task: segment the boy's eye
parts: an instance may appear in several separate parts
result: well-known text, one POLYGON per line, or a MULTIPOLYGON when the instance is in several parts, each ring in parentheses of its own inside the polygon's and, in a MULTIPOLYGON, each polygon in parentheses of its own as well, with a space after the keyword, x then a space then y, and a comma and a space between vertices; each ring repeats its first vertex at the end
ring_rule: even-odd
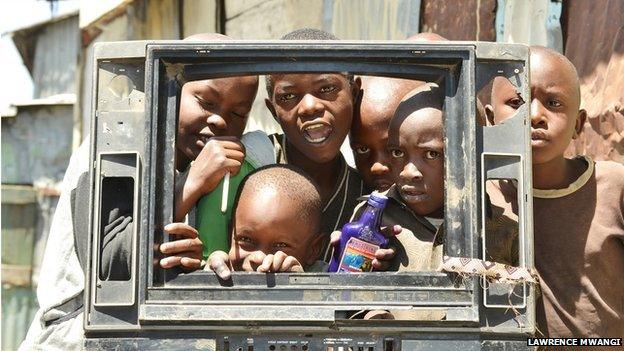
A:
POLYGON ((332 85, 328 85, 330 86, 325 86, 320 89, 321 92, 324 93, 329 93, 335 91, 337 89, 336 86, 332 85))
POLYGON ((365 154, 369 152, 371 150, 368 147, 364 146, 359 146, 355 148, 357 154, 365 154))
POLYGON ((233 117, 242 119, 246 118, 246 115, 245 114, 235 113, 233 111, 232 115, 233 117))
POLYGON ((275 244, 275 247, 280 249, 285 248, 287 248, 289 245, 283 242, 280 242, 275 244))
POLYGON ((285 93, 283 94, 279 94, 278 97, 279 100, 285 102, 291 100, 295 98, 295 94, 293 93, 285 93))
POLYGON ((400 150, 396 149, 391 149, 390 152, 392 156, 392 157, 396 158, 400 158, 404 156, 404 152, 400 150))
POLYGON ((433 150, 427 150, 425 153, 425 158, 431 160, 433 160, 439 158, 441 155, 442 154, 438 152, 433 150))
POLYGON ((554 108, 559 107, 563 105, 559 102, 560 101, 555 100, 551 100, 547 102, 550 107, 556 107, 554 108))
POLYGON ((515 97, 517 98, 510 99, 506 104, 515 109, 519 108, 524 102, 520 97, 515 97))
POLYGON ((251 244, 253 241, 252 242, 251 238, 244 236, 238 236, 237 239, 238 242, 243 243, 247 243, 251 244))
POLYGON ((197 100, 199 105, 202 109, 207 111, 211 110, 214 106, 214 105, 212 102, 206 101, 198 97, 197 96, 197 100))

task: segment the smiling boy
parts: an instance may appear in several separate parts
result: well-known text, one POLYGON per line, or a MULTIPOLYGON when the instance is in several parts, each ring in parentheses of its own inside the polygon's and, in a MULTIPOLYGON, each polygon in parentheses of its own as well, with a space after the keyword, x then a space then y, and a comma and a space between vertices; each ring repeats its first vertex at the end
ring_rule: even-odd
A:
MULTIPOLYGON (((566 159, 564 152, 571 141, 580 133, 586 118, 586 112, 580 108, 580 84, 575 68, 569 60, 555 51, 542 47, 532 47, 530 57, 532 151, 533 155, 533 204, 535 265, 540 276, 541 295, 537 305, 537 316, 539 331, 550 337, 624 337, 624 281, 621 276, 624 271, 624 166, 613 162, 595 162, 587 156, 566 159)), ((500 123, 514 114, 523 102, 511 84, 501 77, 494 81, 491 106, 487 106, 488 118, 492 124, 500 123)), ((501 181, 490 184, 488 191, 493 203, 505 208, 508 216, 516 216, 516 187, 512 182, 501 181)))
POLYGON ((175 220, 180 222, 202 196, 214 190, 226 173, 236 174, 240 169, 246 152, 240 141, 258 89, 258 76, 242 76, 238 77, 211 79, 187 82, 183 85, 181 93, 179 118, 176 143, 176 170, 183 172, 176 182, 177 191, 175 220))
MULTIPOLYGON (((340 73, 324 73, 298 74, 271 74, 266 77, 268 97, 265 101, 267 107, 281 127, 284 134, 272 136, 276 149, 276 158, 279 163, 287 163, 299 167, 318 184, 323 206, 321 233, 325 239, 322 257, 326 261, 330 260, 329 234, 347 222, 351 211, 364 191, 364 185, 357 171, 349 167, 340 152, 340 148, 350 129, 354 108, 360 85, 359 80, 354 80, 352 75, 340 73)), ((315 29, 301 29, 283 36, 283 40, 337 40, 334 35, 315 29)))

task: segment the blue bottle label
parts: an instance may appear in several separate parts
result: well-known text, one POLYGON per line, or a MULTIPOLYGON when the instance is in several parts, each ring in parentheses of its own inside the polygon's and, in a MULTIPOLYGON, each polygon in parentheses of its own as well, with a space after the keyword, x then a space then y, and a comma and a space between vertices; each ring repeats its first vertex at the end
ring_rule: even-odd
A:
POLYGON ((338 268, 338 272, 368 272, 372 270, 372 262, 375 257, 375 252, 381 247, 356 238, 352 237, 347 242, 338 268))

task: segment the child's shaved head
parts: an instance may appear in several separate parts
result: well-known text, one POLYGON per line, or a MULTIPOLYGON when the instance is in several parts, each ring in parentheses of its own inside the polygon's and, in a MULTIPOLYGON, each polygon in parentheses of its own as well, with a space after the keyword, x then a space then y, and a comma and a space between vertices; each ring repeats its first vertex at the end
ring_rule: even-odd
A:
POLYGON ((322 203, 317 187, 312 179, 302 171, 292 165, 282 164, 275 164, 262 167, 255 170, 247 176, 240 186, 239 198, 269 193, 278 193, 280 197, 287 198, 298 207, 298 215, 303 223, 313 226, 314 229, 318 230, 322 211, 322 203))
POLYGON ((570 97, 574 100, 576 110, 580 107, 581 96, 580 89, 580 83, 577 70, 569 59, 555 50, 541 46, 531 46, 530 51, 531 70, 543 68, 556 71, 557 81, 552 84, 560 84, 567 87, 570 97))
POLYGON ((288 33, 281 37, 281 40, 340 40, 333 34, 322 30, 311 28, 301 28, 288 33))
POLYGON ((258 169, 248 175, 241 184, 235 201, 232 225, 232 238, 229 257, 234 269, 240 270, 245 259, 255 252, 260 251, 267 255, 281 251, 290 256, 294 257, 305 266, 313 264, 320 254, 322 244, 326 237, 320 234, 320 230, 322 207, 321 198, 317 187, 310 178, 297 168, 289 165, 270 165, 258 169))
POLYGON ((188 36, 182 40, 186 41, 199 41, 222 40, 226 41, 233 40, 232 38, 226 35, 218 33, 199 33, 188 36))
POLYGON ((443 104, 443 95, 438 85, 434 83, 425 83, 409 92, 401 101, 391 122, 391 126, 402 123, 403 120, 416 111, 427 108, 442 110, 443 104))
POLYGON ((430 32, 421 32, 423 33, 418 33, 407 38, 407 40, 422 41, 447 41, 449 40, 440 35, 436 33, 430 32))
MULTIPOLYGON (((579 109, 581 100, 579 79, 575 67, 566 57, 551 49, 539 46, 530 47, 530 78, 531 98, 530 105, 531 127, 531 142, 533 154, 533 165, 550 164, 554 162, 561 162, 565 159, 563 155, 571 140, 576 137, 581 130, 586 118, 586 112, 579 109)), ((525 103, 515 88, 506 78, 496 77, 493 83, 491 105, 486 107, 489 121, 495 125, 513 116, 521 105, 525 103)))

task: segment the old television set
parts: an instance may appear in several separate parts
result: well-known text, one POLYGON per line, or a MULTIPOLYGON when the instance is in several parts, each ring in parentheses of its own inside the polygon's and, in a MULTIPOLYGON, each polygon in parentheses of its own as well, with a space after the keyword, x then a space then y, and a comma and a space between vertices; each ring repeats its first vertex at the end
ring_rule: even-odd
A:
POLYGON ((91 121, 91 210, 85 302, 85 323, 86 347, 104 349, 118 345, 142 348, 244 350, 392 350, 420 348, 434 350, 452 348, 481 349, 526 348, 526 337, 535 333, 534 285, 489 284, 480 278, 440 272, 376 272, 356 274, 312 273, 234 273, 230 284, 219 280, 213 273, 204 271, 181 274, 154 265, 160 256, 154 247, 167 239, 162 228, 173 220, 176 122, 181 87, 184 81, 254 74, 342 72, 439 82, 444 92, 445 174, 445 254, 450 256, 484 258, 485 181, 496 179, 514 179, 518 185, 520 267, 533 267, 530 129, 528 105, 521 106, 516 115, 497 126, 486 126, 477 124, 477 92, 497 76, 507 77, 524 100, 528 101, 528 47, 521 45, 477 42, 349 41, 238 41, 195 43, 179 41, 137 41, 96 44, 94 52, 91 121), (130 203, 135 219, 132 225, 132 265, 129 279, 107 280, 99 274, 102 231, 101 220, 111 202, 130 203), (349 320, 349 312, 365 309, 402 309, 442 311, 443 317, 436 320, 349 320))

